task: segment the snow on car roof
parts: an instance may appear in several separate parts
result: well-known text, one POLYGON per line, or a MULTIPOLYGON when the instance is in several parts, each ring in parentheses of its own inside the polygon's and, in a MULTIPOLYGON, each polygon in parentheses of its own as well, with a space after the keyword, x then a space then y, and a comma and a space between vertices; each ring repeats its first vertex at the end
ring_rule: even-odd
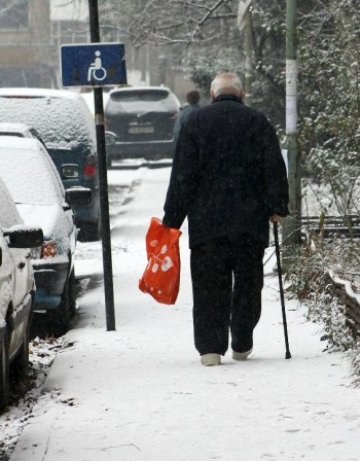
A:
POLYGON ((36 97, 34 96, 43 97, 48 97, 55 98, 57 97, 62 98, 73 99, 77 99, 81 98, 81 94, 67 90, 51 89, 43 88, 34 88, 20 87, 16 88, 9 87, 11 88, 0 88, 0 95, 9 96, 27 96, 36 97))
POLYGON ((35 139, 2 136, 0 139, 0 174, 7 186, 15 202, 28 204, 33 203, 47 205, 55 203, 63 205, 64 200, 63 193, 60 186, 60 182, 55 176, 57 173, 45 151, 43 150, 40 142, 35 139))
POLYGON ((0 224, 2 228, 6 229, 18 224, 23 224, 23 221, 18 211, 11 195, 5 183, 0 176, 0 224))
POLYGON ((0 123, 0 132, 6 132, 21 133, 25 133, 29 131, 30 127, 27 125, 23 123, 9 122, 2 122, 4 123, 0 123))
POLYGON ((0 89, 0 122, 22 122, 36 129, 45 143, 49 142, 63 146, 68 144, 77 143, 87 146, 91 145, 92 149, 95 150, 95 128, 93 118, 83 98, 78 94, 60 90, 50 90, 22 88, 20 89, 0 89))

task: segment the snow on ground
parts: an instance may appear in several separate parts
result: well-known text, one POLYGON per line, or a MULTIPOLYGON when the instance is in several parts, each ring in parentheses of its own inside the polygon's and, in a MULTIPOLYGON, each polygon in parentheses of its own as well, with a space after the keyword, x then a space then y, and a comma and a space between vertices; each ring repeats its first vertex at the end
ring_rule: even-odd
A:
POLYGON ((263 301, 263 314, 254 338, 254 351, 248 362, 233 362, 228 352, 220 367, 203 367, 193 346, 191 311, 192 307, 186 225, 181 238, 182 270, 180 296, 175 306, 160 305, 137 289, 138 280, 146 266, 145 235, 151 216, 161 216, 170 169, 142 169, 109 172, 109 183, 113 188, 131 184, 129 195, 111 209, 114 285, 117 330, 113 332, 106 332, 104 300, 101 273, 100 249, 94 244, 84 251, 85 257, 77 261, 76 270, 95 281, 79 300, 80 319, 75 328, 66 335, 66 341, 74 344, 57 355, 39 399, 11 457, 11 461, 98 461, 141 461, 237 460, 256 461, 302 460, 317 461, 359 461, 358 436, 360 425, 360 390, 350 387, 350 365, 341 353, 324 354, 320 326, 305 321, 304 310, 294 302, 287 302, 289 335, 292 360, 286 360, 277 280, 273 273, 274 258, 267 263, 263 301))
POLYGON ((3 461, 7 460, 15 445, 23 428, 32 417, 32 410, 35 403, 38 399, 52 363, 57 353, 70 345, 64 337, 56 339, 52 338, 44 340, 37 337, 31 341, 29 347, 30 361, 29 378, 27 383, 16 383, 13 379, 12 382, 9 408, 0 416, 0 460, 3 461))

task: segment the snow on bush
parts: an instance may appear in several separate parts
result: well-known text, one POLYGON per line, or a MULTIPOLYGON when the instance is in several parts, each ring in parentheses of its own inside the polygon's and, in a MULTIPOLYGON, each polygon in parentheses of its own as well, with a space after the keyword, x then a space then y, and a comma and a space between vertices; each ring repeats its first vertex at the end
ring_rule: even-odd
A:
POLYGON ((319 240, 315 246, 313 241, 298 249, 291 261, 286 276, 286 286, 288 297, 302 300, 307 307, 308 320, 323 324, 324 334, 322 339, 327 341, 326 351, 347 351, 353 365, 354 384, 360 387, 360 339, 355 340, 346 322, 345 306, 339 301, 328 273, 329 268, 344 278, 358 267, 358 258, 360 243, 355 240, 348 240, 340 239, 327 242, 319 240))

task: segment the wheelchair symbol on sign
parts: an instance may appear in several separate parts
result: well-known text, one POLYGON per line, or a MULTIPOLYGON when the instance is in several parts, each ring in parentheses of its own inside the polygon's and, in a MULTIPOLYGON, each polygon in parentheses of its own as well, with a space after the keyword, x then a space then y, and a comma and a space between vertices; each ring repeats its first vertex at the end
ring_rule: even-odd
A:
POLYGON ((86 79, 90 82, 94 80, 99 81, 101 81, 105 79, 107 75, 106 69, 102 66, 101 52, 97 50, 96 52, 95 50, 95 59, 93 63, 89 66, 88 71, 88 79, 86 79))

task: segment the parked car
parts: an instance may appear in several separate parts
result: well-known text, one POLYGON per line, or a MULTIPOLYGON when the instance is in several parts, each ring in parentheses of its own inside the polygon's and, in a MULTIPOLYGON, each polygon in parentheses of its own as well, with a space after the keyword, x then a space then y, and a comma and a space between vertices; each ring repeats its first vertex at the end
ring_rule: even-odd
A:
POLYGON ((65 333, 69 327, 70 318, 75 310, 75 290, 74 257, 77 235, 73 212, 69 204, 80 205, 91 200, 91 192, 86 188, 76 187, 65 190, 55 167, 43 145, 38 140, 13 137, 0 136, 0 150, 1 176, 6 184, 16 204, 18 210, 25 223, 30 226, 40 226, 44 235, 44 241, 42 247, 32 251, 32 260, 37 288, 35 298, 34 312, 47 313, 52 332, 57 335, 65 333))
POLYGON ((30 248, 42 246, 43 238, 41 229, 28 228, 24 224, 17 210, 12 198, 3 181, 0 178, 0 412, 7 406, 9 395, 9 376, 10 366, 15 367, 19 379, 23 379, 27 376, 29 357, 29 336, 35 290, 34 276, 30 256, 30 248))
POLYGON ((1 88, 0 93, 0 123, 21 122, 36 130, 46 146, 58 170, 65 189, 75 186, 87 187, 91 192, 92 196, 91 201, 85 205, 74 205, 74 212, 77 225, 80 229, 80 235, 83 240, 95 240, 99 238, 100 232, 100 208, 99 185, 95 136, 95 126, 93 118, 86 103, 80 94, 65 90, 55 90, 28 88, 1 88))
POLYGON ((138 157, 144 157, 148 159, 156 159, 173 156, 174 144, 173 130, 176 119, 179 113, 180 104, 177 98, 167 87, 128 87, 111 90, 105 109, 106 126, 108 143, 107 150, 109 168, 115 159, 138 157))

